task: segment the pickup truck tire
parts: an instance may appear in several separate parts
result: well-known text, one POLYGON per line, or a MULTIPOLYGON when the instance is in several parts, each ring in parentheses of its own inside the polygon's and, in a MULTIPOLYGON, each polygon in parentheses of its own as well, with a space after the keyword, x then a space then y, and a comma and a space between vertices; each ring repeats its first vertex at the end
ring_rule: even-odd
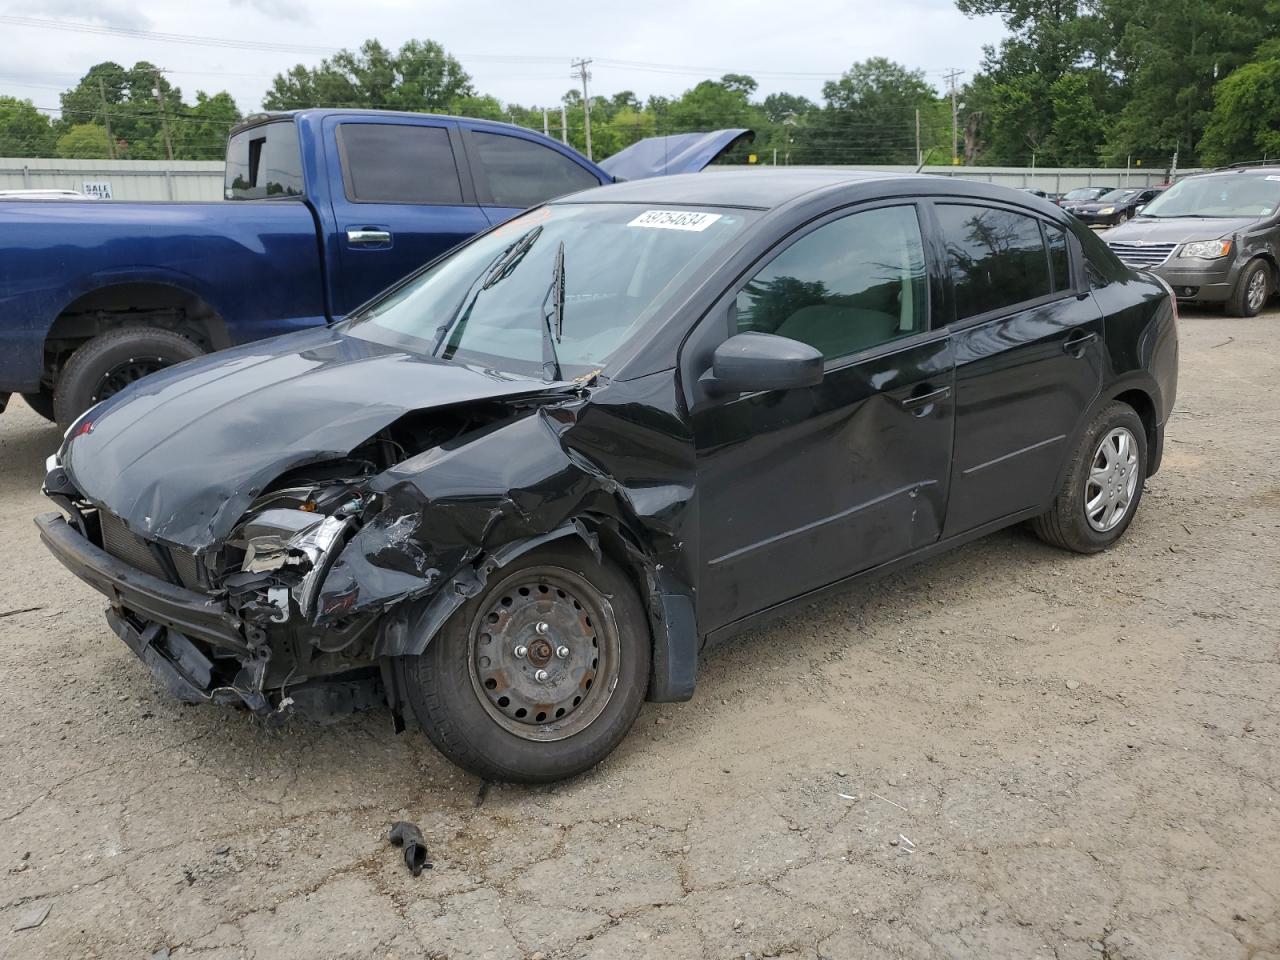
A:
POLYGON ((51 421, 55 421, 54 405, 52 392, 47 388, 42 388, 39 392, 22 394, 24 400, 31 409, 45 419, 51 421))
POLYGON ((87 409, 130 383, 162 368, 200 356, 204 351, 195 342, 175 332, 156 328, 126 327, 102 333, 83 344, 73 353, 58 378, 53 398, 53 406, 56 422, 65 430, 87 409))
POLYGON ((1226 306, 1228 316, 1249 317, 1257 316, 1265 306, 1272 292, 1271 271, 1269 266, 1263 259, 1254 259, 1242 270, 1226 306))
POLYGON ((396 659, 397 684, 431 741, 449 760, 489 781, 549 782, 579 774, 603 760, 626 735, 641 708, 648 682, 652 642, 648 620, 635 587, 621 569, 607 558, 598 559, 581 544, 559 541, 527 553, 494 573, 487 586, 455 612, 421 655, 396 659))

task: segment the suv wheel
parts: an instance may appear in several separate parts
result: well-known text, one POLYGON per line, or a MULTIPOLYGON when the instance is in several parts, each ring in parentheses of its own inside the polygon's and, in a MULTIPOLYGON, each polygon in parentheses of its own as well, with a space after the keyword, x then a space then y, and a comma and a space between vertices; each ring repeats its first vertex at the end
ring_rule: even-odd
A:
POLYGON ((1033 531, 1046 543, 1083 554, 1098 552, 1110 546, 1122 536, 1136 513, 1144 487, 1147 463, 1147 444, 1145 427, 1133 408, 1121 402, 1113 402, 1098 414, 1088 428, 1074 453, 1066 479, 1052 507, 1044 514, 1032 521, 1033 531))
POLYGON ((521 556, 453 615, 421 655, 397 660, 397 680, 412 710, 434 745, 451 761, 489 781, 549 782, 584 772, 607 756, 627 734, 643 702, 649 675, 651 640, 648 621, 638 594, 626 575, 609 560, 600 561, 578 544, 556 543, 521 556))
POLYGON ((1249 263, 1241 273, 1227 305, 1227 312, 1231 315, 1241 317, 1252 317, 1258 315, 1266 304, 1271 292, 1271 270, 1265 261, 1258 259, 1249 263))

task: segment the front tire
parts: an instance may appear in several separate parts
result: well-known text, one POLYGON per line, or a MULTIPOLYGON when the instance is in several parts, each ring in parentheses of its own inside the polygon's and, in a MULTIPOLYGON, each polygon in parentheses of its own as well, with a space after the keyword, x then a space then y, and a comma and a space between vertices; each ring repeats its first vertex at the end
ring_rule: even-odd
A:
POLYGON ((168 330, 144 327, 125 327, 105 332, 84 343, 73 353, 58 378, 53 398, 53 409, 57 423, 65 430, 87 409, 133 382, 161 369, 202 355, 204 351, 193 340, 168 330))
POLYGON ((1271 293, 1271 272, 1267 263, 1261 259, 1250 262, 1241 273, 1226 305, 1228 314, 1237 317, 1252 317, 1258 315, 1264 307, 1271 293))
POLYGON ((1144 487, 1148 462, 1147 441, 1144 424, 1132 407, 1120 402, 1112 402, 1095 417, 1076 448, 1064 483, 1051 508, 1032 522, 1032 530, 1046 543, 1082 554, 1096 553, 1109 547, 1123 535, 1136 513, 1144 487))
POLYGON ((487 587, 460 607, 420 655, 396 660, 397 680, 413 712, 435 746, 453 762, 487 780, 538 783, 564 779, 591 768, 611 752, 628 732, 643 702, 649 675, 651 640, 648 622, 637 591, 625 574, 607 558, 600 562, 580 544, 562 542, 529 552, 495 573, 487 587))

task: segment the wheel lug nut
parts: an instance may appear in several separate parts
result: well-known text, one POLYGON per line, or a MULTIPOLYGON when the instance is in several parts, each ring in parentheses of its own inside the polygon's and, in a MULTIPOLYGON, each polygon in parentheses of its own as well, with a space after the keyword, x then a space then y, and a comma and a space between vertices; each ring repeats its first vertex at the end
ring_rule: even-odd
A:
POLYGON ((567 659, 570 654, 570 649, 565 645, 560 645, 556 650, 556 656, 561 659, 567 659))
POLYGON ((548 672, 544 669, 538 669, 534 676, 535 680, 539 682, 545 682, 548 680, 549 676, 548 672))
POLYGON ((528 652, 528 646, 521 644, 515 646, 513 653, 518 658, 524 658, 528 652))
POLYGON ((540 635, 546 635, 549 631, 549 625, 545 622, 537 622, 535 629, 536 633, 540 635))

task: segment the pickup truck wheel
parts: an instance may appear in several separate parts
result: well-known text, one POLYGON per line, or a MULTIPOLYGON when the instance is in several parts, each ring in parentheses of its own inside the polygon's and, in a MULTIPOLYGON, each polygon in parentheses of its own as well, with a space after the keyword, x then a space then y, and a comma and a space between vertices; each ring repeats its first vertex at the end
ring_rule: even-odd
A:
POLYGON ((504 567, 479 594, 466 602, 435 636, 423 654, 397 660, 398 681, 412 710, 436 747, 451 761, 487 780, 535 783, 559 780, 585 771, 607 756, 625 736, 641 707, 648 681, 651 650, 649 624, 637 592, 624 573, 609 560, 599 561, 578 543, 559 543, 535 550, 504 567))
POLYGON ((74 352, 59 376, 53 398, 53 407, 56 421, 65 430, 88 408, 147 375, 174 364, 200 356, 204 352, 197 344, 182 335, 168 330, 140 327, 126 327, 103 333, 83 344, 74 352))
POLYGON ((1271 292, 1271 272, 1267 263, 1260 258, 1248 264, 1241 273, 1226 305, 1228 314, 1237 317, 1252 317, 1258 315, 1264 307, 1271 292))
POLYGON ((35 393, 26 393, 22 394, 24 400, 32 410, 47 420, 54 421, 55 417, 52 391, 46 387, 35 393))
POLYGON ((1032 522, 1032 530, 1046 543, 1082 554, 1096 553, 1109 547, 1121 537, 1134 517, 1143 493, 1147 466, 1147 444, 1144 424, 1132 407, 1119 401, 1110 404, 1095 417, 1075 450, 1066 479, 1051 508, 1032 522))

